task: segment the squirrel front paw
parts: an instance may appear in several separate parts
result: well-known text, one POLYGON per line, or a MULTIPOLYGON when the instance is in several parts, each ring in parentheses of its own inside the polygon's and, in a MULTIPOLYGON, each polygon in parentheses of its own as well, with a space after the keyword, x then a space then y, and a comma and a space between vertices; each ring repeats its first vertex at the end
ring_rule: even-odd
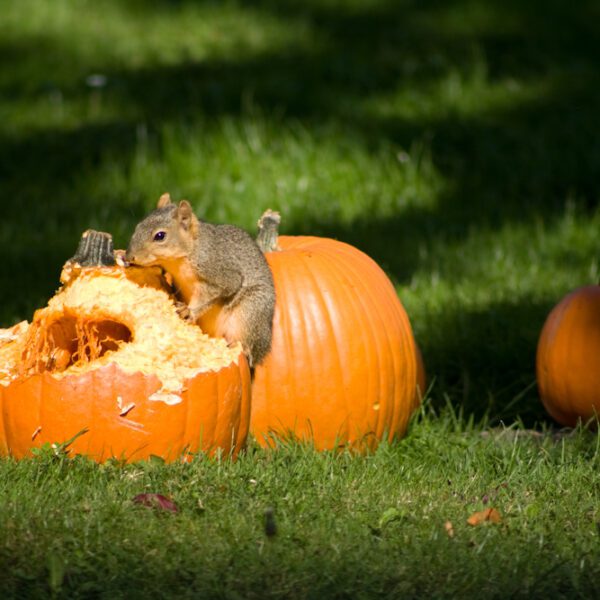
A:
POLYGON ((177 313, 184 321, 193 322, 193 316, 191 311, 188 305, 185 302, 177 301, 176 300, 175 305, 177 313))

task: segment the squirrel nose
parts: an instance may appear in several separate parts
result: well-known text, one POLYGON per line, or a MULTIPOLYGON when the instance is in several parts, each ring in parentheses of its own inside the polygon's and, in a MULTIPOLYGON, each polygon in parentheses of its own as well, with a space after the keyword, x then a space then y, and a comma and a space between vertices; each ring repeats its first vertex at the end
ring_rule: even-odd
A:
POLYGON ((129 248, 125 251, 125 252, 123 256, 125 262, 128 263, 134 263, 135 261, 135 255, 133 251, 129 248))
POLYGON ((118 265, 122 267, 126 267, 130 265, 131 260, 127 255, 126 251, 122 250, 115 250, 114 254, 115 256, 115 260, 117 264, 118 265))

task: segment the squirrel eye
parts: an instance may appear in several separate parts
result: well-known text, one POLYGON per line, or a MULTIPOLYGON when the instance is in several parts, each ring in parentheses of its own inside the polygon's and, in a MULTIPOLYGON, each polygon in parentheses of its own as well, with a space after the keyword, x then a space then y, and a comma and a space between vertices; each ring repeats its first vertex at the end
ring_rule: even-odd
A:
POLYGON ((166 236, 166 232, 164 231, 160 231, 156 232, 153 239, 155 240, 153 241, 160 241, 164 240, 166 236))

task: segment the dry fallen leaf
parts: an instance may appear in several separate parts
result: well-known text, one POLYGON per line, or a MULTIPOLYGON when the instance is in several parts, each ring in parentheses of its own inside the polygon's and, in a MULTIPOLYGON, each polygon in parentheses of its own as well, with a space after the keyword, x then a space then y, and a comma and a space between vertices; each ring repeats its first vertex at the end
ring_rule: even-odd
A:
POLYGON ((137 495, 133 498, 133 502, 140 505, 176 513, 179 509, 175 503, 164 495, 155 493, 143 493, 137 495))
POLYGON ((472 526, 476 526, 486 522, 496 523, 500 523, 502 519, 499 511, 494 508, 489 508, 484 510, 473 513, 467 520, 467 523, 472 526))
POLYGON ((448 536, 451 538, 454 537, 454 529, 452 524, 450 521, 446 521, 444 525, 444 527, 448 536))

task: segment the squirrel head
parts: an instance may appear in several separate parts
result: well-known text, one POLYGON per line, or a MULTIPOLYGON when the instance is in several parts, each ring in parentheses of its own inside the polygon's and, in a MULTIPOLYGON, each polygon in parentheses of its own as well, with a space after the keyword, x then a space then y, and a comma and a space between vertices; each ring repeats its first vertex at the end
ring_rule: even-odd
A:
POLYGON ((152 212, 137 225, 129 244, 126 255, 126 261, 143 266, 158 265, 170 260, 189 257, 192 253, 198 236, 199 223, 188 201, 183 200, 176 204, 172 202, 169 194, 165 193, 160 198, 156 209, 152 212))

